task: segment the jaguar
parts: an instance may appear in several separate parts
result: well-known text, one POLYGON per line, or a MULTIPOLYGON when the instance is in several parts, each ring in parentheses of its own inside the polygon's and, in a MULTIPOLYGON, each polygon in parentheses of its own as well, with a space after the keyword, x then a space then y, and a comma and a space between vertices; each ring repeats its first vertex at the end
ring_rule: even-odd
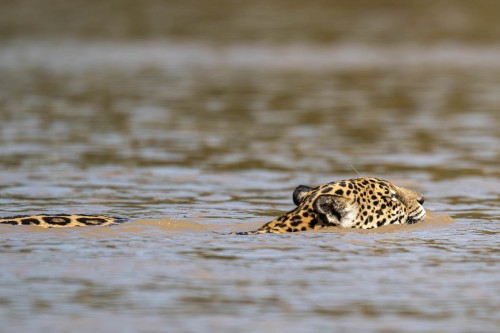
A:
POLYGON ((332 227, 371 229, 391 224, 412 224, 417 223, 424 219, 426 213, 423 207, 424 197, 419 193, 406 188, 397 186, 388 181, 376 178, 366 177, 361 178, 341 180, 325 184, 314 188, 304 185, 300 185, 293 191, 293 198, 296 208, 265 224, 256 230, 239 232, 232 232, 233 235, 251 235, 269 233, 284 233, 315 230, 332 227))
MULTIPOLYGON (((283 233, 315 230, 331 227, 371 229, 390 224, 411 224, 420 222, 425 216, 424 199, 421 194, 412 190, 397 186, 385 180, 367 177, 342 180, 328 183, 314 188, 303 185, 296 187, 292 195, 296 208, 271 221, 254 231, 231 232, 235 235, 249 235, 269 233, 283 233)), ((46 228, 63 227, 96 226, 108 226, 118 224, 126 221, 128 219, 101 215, 67 214, 40 214, 38 215, 19 215, 0 218, 0 223, 15 225, 34 225, 46 228)))

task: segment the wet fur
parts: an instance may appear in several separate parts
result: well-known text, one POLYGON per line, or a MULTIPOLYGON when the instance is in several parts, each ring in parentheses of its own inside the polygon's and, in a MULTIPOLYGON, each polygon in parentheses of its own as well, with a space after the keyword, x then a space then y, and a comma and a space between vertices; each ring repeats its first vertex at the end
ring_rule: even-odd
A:
POLYGON ((326 184, 313 188, 303 185, 298 186, 293 193, 293 200, 297 207, 272 221, 265 224, 259 229, 252 231, 230 233, 240 235, 249 235, 267 233, 282 233, 315 230, 327 227, 357 228, 370 229, 392 224, 408 224, 417 223, 425 217, 425 211, 422 205, 424 201, 423 196, 419 193, 405 188, 399 187, 387 181, 375 178, 360 177, 362 178, 342 180, 326 184))
POLYGON ((34 225, 46 228, 61 227, 97 226, 107 226, 112 225, 126 221, 126 219, 101 215, 95 215, 73 214, 75 215, 63 214, 50 215, 48 214, 41 214, 37 215, 20 215, 0 218, 0 223, 14 225, 34 225))

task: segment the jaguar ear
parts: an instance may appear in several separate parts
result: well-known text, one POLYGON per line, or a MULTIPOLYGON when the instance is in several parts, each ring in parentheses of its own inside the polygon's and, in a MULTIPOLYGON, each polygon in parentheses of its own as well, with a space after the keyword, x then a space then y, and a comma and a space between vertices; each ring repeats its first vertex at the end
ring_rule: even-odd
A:
POLYGON ((314 205, 315 210, 326 219, 329 225, 332 225, 344 227, 350 227, 355 217, 355 213, 352 205, 344 198, 338 196, 328 195, 320 195, 316 200, 314 205))
POLYGON ((295 205, 299 206, 304 200, 312 189, 311 187, 304 185, 300 185, 296 187, 293 193, 293 201, 295 205))

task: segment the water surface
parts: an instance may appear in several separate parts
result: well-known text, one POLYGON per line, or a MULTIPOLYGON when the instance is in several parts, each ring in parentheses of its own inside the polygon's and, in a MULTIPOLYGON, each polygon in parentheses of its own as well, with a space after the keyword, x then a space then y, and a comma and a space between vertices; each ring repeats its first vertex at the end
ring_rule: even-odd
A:
MULTIPOLYGON (((87 16, 55 2, 50 12, 42 9, 33 24, 19 18, 30 12, 30 1, 20 1, 2 12, 0 60, 0 204, 1 216, 38 213, 101 213, 132 218, 132 222, 115 227, 44 230, 34 227, 0 226, 0 327, 11 332, 230 332, 241 331, 268 332, 497 332, 500 327, 499 265, 500 59, 489 11, 463 11, 468 6, 459 1, 446 12, 451 21, 420 15, 439 23, 432 34, 409 14, 441 14, 442 0, 428 7, 410 3, 398 10, 389 4, 367 5, 362 1, 328 6, 316 1, 307 10, 298 2, 291 2, 279 20, 262 27, 253 18, 275 13, 280 1, 228 9, 233 16, 221 16, 219 9, 158 4, 144 15, 150 18, 135 26, 112 15, 114 3, 87 16), (358 175, 382 177, 425 194, 429 217, 420 225, 383 228, 371 232, 335 231, 237 237, 226 235, 228 231, 252 229, 293 207, 291 193, 298 184, 314 185, 358 175), (327 16, 307 20, 297 13, 320 14, 324 5, 339 18, 325 31, 327 16), (390 37, 399 29, 407 42, 394 44, 390 37), (111 24, 96 31, 97 19, 108 16, 111 24), (207 23, 204 27, 182 24, 186 18, 207 23), (346 27, 345 14, 351 15, 356 28, 346 27), (463 35, 453 35, 454 26, 463 26, 463 35), (475 31, 484 43, 475 43, 475 31), (58 21, 68 29, 56 29, 58 21)), ((133 1, 121 10, 131 10, 124 18, 137 16, 133 1)), ((99 5, 89 1, 89 9, 99 5)))

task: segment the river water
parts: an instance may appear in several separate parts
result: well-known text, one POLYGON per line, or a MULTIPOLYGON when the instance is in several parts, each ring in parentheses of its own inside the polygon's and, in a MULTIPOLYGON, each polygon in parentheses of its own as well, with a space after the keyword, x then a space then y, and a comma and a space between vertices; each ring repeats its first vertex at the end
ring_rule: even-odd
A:
MULTIPOLYGON (((131 222, 108 228, 45 229, 0 225, 0 332, 497 332, 500 328, 499 220, 500 106, 500 47, 492 43, 425 43, 403 28, 402 33, 415 39, 414 43, 394 44, 368 43, 351 31, 350 39, 321 43, 306 36, 279 44, 280 31, 271 29, 270 38, 254 41, 252 23, 225 22, 247 38, 236 42, 230 30, 190 31, 170 39, 146 38, 123 39, 110 33, 102 40, 88 38, 90 23, 77 21, 66 32, 49 24, 38 34, 19 24, 0 47, 0 215, 45 213, 99 213, 131 218, 131 222), (279 235, 229 236, 226 232, 252 229, 293 207, 291 193, 298 184, 316 185, 357 175, 381 177, 423 193, 429 216, 421 224, 355 232, 337 230, 279 235)), ((15 14, 29 9, 12 5, 15 14)), ((313 23, 310 34, 321 36, 313 23)), ((180 5, 173 13, 187 15, 180 5)), ((0 25, 0 33, 5 36, 5 25, 0 25)))

